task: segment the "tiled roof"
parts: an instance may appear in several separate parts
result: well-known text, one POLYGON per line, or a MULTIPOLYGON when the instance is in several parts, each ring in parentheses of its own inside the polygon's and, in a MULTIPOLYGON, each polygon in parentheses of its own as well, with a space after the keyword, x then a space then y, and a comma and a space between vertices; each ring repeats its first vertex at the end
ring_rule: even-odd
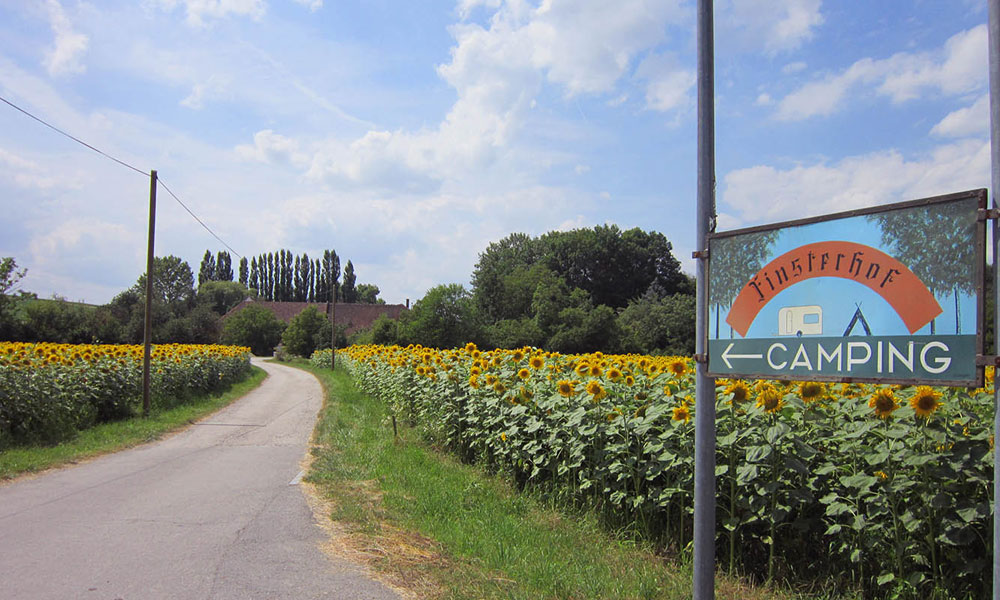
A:
MULTIPOLYGON (((336 325, 346 325, 346 334, 349 335, 358 330, 369 327, 380 315, 384 314, 393 319, 397 319, 406 306, 399 304, 359 304, 337 303, 335 309, 336 325)), ((270 310, 279 319, 288 324, 294 316, 311 306, 321 313, 329 315, 328 311, 329 303, 285 302, 259 301, 248 298, 223 315, 223 320, 251 305, 256 306, 270 310)))

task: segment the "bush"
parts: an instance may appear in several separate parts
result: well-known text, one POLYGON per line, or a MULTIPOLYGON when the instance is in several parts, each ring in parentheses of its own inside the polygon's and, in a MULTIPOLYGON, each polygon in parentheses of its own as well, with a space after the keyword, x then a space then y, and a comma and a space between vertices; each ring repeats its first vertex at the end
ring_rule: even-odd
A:
POLYGON ((310 306, 294 317, 281 337, 282 342, 289 353, 308 358, 318 347, 323 347, 324 336, 326 342, 325 346, 329 347, 330 331, 330 324, 326 316, 319 313, 314 307, 310 306))
POLYGON ((272 354, 274 348, 281 340, 285 325, 270 311, 264 308, 251 305, 231 316, 224 323, 222 335, 222 343, 226 344, 248 346, 253 354, 260 356, 268 356, 272 354))

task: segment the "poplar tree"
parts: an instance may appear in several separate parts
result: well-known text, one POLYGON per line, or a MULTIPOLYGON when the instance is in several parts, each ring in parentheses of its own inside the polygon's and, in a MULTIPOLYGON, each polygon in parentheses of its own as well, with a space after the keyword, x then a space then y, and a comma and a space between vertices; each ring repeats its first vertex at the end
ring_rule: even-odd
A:
POLYGON ((248 262, 246 257, 241 257, 239 264, 239 282, 247 288, 249 280, 248 266, 248 262))
POLYGON ((342 294, 344 302, 349 303, 356 303, 357 299, 356 284, 356 277, 352 263, 349 259, 344 269, 344 279, 342 289, 342 294))
POLYGON ((206 282, 215 280, 216 265, 215 260, 210 250, 206 250, 205 254, 201 263, 199 271, 198 282, 199 286, 206 282))

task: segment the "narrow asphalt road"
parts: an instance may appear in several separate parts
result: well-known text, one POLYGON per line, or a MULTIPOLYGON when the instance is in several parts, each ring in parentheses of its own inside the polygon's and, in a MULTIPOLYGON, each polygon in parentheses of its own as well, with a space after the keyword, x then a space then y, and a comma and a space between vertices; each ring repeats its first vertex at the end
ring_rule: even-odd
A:
POLYGON ((162 441, 104 457, 85 464, 0 486, 0 598, 33 600, 266 599, 399 599, 395 593, 365 576, 358 566, 328 557, 318 548, 325 536, 317 525, 296 480, 322 400, 320 385, 309 373, 271 363, 258 363, 270 375, 259 388, 223 410, 184 431, 162 441))

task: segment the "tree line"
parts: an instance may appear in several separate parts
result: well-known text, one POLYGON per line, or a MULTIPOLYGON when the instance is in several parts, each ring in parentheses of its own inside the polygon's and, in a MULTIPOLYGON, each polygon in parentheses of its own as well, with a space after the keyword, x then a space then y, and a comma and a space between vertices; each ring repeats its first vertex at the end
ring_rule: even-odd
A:
MULTIPOLYGON (((350 303, 385 303, 377 297, 380 291, 377 285, 364 283, 358 284, 353 264, 349 259, 343 270, 343 283, 340 282, 340 259, 335 250, 325 250, 322 258, 311 259, 306 252, 298 256, 285 248, 274 252, 263 253, 249 259, 242 257, 238 265, 238 282, 247 288, 254 291, 259 299, 268 301, 297 302, 328 302, 332 298, 331 291, 336 289, 336 301, 350 303)), ((234 281, 231 255, 224 250, 213 255, 210 249, 205 251, 199 270, 198 285, 213 281, 234 281)))
POLYGON ((379 343, 420 344, 442 348, 453 347, 472 340, 483 347, 513 348, 533 346, 566 353, 595 351, 679 354, 693 354, 695 333, 695 287, 693 278, 681 272, 670 242, 660 232, 647 232, 637 228, 623 230, 612 224, 592 228, 549 232, 536 238, 517 232, 489 245, 479 256, 471 278, 471 290, 459 284, 440 285, 429 290, 398 322, 378 320, 369 333, 372 341, 379 343))
MULTIPOLYGON (((265 253, 248 260, 244 257, 238 263, 238 274, 234 274, 229 252, 213 253, 207 250, 200 266, 196 287, 194 274, 188 263, 177 256, 156 257, 153 264, 152 335, 154 343, 216 343, 225 339, 221 316, 247 298, 276 301, 326 302, 335 293, 338 302, 365 303, 385 303, 378 297, 379 287, 373 284, 356 284, 356 273, 350 259, 341 273, 339 258, 334 250, 325 251, 322 259, 312 260, 305 254, 298 256, 287 250, 265 253)), ((106 304, 98 306, 69 302, 62 298, 40 299, 33 293, 16 289, 28 269, 19 268, 13 257, 0 258, 0 341, 80 343, 142 343, 145 309, 145 274, 106 304)))

